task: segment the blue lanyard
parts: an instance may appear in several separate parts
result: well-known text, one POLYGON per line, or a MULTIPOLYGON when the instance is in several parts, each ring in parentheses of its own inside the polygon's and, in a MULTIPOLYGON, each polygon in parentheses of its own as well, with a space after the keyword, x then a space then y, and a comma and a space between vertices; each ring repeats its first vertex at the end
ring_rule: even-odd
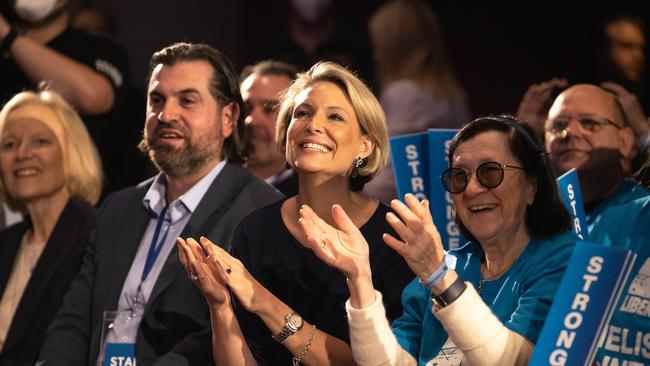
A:
POLYGON ((166 213, 168 208, 167 204, 163 209, 158 217, 154 233, 147 256, 144 268, 142 274, 141 278, 141 282, 145 281, 153 266, 165 242, 169 229, 168 227, 164 232, 162 239, 158 242, 159 237, 162 224, 165 218, 166 213))

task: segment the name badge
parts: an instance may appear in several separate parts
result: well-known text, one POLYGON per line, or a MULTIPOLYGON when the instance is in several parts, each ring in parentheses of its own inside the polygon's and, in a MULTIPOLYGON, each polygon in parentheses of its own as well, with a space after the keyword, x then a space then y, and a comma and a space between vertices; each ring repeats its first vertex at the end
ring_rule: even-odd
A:
POLYGON ((105 343, 105 352, 102 366, 136 366, 135 347, 134 343, 105 343))

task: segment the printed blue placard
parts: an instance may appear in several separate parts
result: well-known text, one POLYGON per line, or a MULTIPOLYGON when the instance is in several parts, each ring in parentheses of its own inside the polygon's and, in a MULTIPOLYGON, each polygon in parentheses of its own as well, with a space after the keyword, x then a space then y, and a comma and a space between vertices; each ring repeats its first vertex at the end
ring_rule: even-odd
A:
POLYGON ((574 231, 581 240, 588 240, 588 231, 584 208, 583 200, 578 177, 577 170, 574 168, 557 178, 557 182, 560 194, 572 219, 574 231))
POLYGON ((465 240, 460 234, 457 226, 454 220, 455 215, 455 211, 451 195, 444 189, 440 178, 443 171, 449 167, 448 151, 451 141, 458 131, 454 129, 428 129, 428 151, 430 184, 429 188, 430 206, 432 215, 437 228, 441 236, 443 245, 447 250, 456 248, 463 244, 465 240))
POLYGON ((390 145, 394 176, 395 175, 397 195, 401 200, 408 193, 412 193, 420 200, 429 198, 429 189, 430 185, 428 163, 429 165, 427 142, 428 144, 428 136, 427 132, 390 137, 390 145))
POLYGON ((103 361, 102 366, 136 366, 135 347, 134 343, 106 343, 105 348, 105 352, 103 361))
POLYGON ((575 365, 590 366, 595 358, 599 337, 609 322, 635 260, 637 256, 631 251, 620 248, 606 247, 591 243, 579 241, 574 250, 537 343, 529 365, 573 366, 575 365))

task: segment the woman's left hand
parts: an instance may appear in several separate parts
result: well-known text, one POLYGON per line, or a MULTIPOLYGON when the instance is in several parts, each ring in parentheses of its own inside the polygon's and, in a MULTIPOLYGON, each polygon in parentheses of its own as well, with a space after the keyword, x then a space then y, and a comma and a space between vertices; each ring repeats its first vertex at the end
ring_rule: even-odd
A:
POLYGON ((389 234, 384 234, 383 238, 386 243, 403 257, 411 269, 420 279, 425 280, 442 264, 445 254, 442 244, 440 234, 435 226, 430 212, 428 199, 420 202, 412 193, 405 196, 406 205, 398 200, 391 200, 391 206, 399 217, 392 213, 386 215, 387 221, 402 240, 397 239, 389 234))
POLYGON ((201 237, 199 241, 201 245, 209 257, 217 259, 224 269, 225 273, 224 282, 231 290, 245 309, 256 314, 256 306, 260 306, 265 300, 269 292, 250 274, 241 261, 236 258, 231 256, 228 252, 213 243, 205 237, 201 237))

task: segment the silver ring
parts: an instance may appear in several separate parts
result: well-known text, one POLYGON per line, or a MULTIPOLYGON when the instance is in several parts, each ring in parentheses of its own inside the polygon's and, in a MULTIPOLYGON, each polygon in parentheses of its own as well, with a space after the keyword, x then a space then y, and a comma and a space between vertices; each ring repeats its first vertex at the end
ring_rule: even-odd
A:
POLYGON ((194 273, 193 272, 190 276, 190 278, 194 281, 198 280, 198 275, 194 273))

